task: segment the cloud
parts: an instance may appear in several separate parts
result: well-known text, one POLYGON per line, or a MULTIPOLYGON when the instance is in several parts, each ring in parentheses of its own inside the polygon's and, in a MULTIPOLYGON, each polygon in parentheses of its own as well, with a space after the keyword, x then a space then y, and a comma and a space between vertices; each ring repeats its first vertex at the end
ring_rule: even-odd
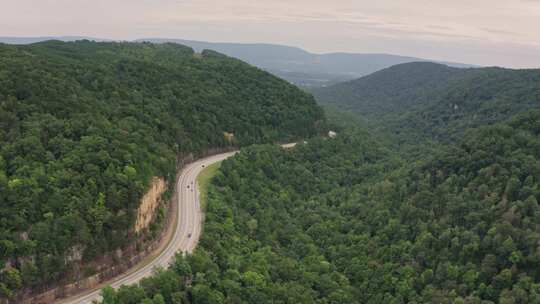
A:
MULTIPOLYGON (((489 28, 480 28, 483 30, 489 33, 497 34, 499 35, 518 36, 523 36, 523 34, 518 32, 505 30, 489 28)), ((540 1, 540 0, 534 0, 536 1, 540 1)), ((526 1, 530 1, 532 0, 528 0, 526 1)))

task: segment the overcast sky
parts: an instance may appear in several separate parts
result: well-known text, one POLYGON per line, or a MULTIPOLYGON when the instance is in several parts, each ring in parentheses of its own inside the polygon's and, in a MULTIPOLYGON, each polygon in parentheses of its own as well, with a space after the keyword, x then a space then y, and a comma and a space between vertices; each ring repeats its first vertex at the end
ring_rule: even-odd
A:
POLYGON ((269 1, 239 0, 0 0, 0 36, 46 36, 69 35, 117 39, 130 39, 156 37, 228 42, 254 42, 275 43, 298 46, 313 52, 331 52, 388 53, 475 64, 514 67, 540 67, 540 0, 273 0, 269 1))

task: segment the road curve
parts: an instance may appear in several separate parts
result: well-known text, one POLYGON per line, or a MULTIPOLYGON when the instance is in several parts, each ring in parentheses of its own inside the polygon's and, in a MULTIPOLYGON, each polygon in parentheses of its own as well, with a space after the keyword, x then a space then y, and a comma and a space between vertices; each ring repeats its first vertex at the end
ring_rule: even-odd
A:
POLYGON ((196 179, 199 173, 207 166, 225 159, 235 154, 237 152, 230 152, 204 158, 187 165, 182 171, 177 183, 178 215, 174 235, 172 239, 167 245, 165 249, 152 261, 144 265, 137 265, 128 272, 101 285, 91 291, 62 300, 58 301, 59 304, 86 304, 101 300, 101 288, 106 285, 110 285, 114 288, 118 288, 123 285, 128 285, 136 283, 142 279, 151 275, 155 267, 167 267, 174 257, 176 253, 180 251, 190 253, 195 249, 201 233, 202 217, 202 212, 200 207, 198 186, 196 184, 196 179))

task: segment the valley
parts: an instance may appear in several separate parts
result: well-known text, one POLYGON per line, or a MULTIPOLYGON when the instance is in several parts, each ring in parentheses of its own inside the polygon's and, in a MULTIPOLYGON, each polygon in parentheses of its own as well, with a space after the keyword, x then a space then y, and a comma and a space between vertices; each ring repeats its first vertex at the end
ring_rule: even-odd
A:
MULTIPOLYGON (((324 130, 324 115, 312 97, 284 81, 232 58, 210 51, 195 57, 192 49, 178 45, 160 45, 128 43, 98 43, 86 41, 72 42, 48 41, 31 45, 19 46, 0 45, 0 216, 0 262, 3 266, 0 277, 0 297, 18 302, 44 292, 79 281, 100 272, 104 261, 112 265, 121 264, 128 256, 141 252, 162 232, 167 204, 173 191, 164 191, 152 221, 143 229, 135 229, 141 199, 156 178, 165 181, 168 189, 173 189, 177 166, 182 166, 185 158, 196 158, 211 152, 263 142, 287 141, 312 136, 324 130)), ((194 247, 191 240, 186 248, 194 247)))
POLYGON ((109 259, 120 264, 129 250, 145 250, 167 229, 167 217, 173 209, 175 218, 163 246, 125 273, 57 303, 147 304, 266 303, 345 303, 350 304, 407 303, 535 303, 540 301, 540 206, 540 71, 519 69, 456 67, 430 62, 399 62, 354 79, 336 79, 335 84, 309 88, 309 93, 256 67, 218 52, 169 43, 94 42, 85 40, 73 42, 48 41, 27 45, 0 45, 0 232, 0 295, 6 303, 21 303, 39 293, 100 275, 95 260, 109 259), (210 177, 204 177, 204 209, 199 196, 198 174, 216 162, 210 177))

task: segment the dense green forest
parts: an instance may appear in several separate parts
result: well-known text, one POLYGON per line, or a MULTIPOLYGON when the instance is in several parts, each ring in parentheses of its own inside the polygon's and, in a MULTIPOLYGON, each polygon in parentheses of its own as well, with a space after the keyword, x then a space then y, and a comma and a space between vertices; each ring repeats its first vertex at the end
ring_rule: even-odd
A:
POLYGON ((174 181, 176 157, 183 154, 199 153, 209 148, 288 140, 313 136, 324 122, 322 110, 315 104, 313 97, 280 79, 242 62, 211 51, 195 53, 190 48, 172 44, 155 45, 147 43, 98 43, 86 41, 71 43, 50 41, 26 46, 0 45, 0 265, 4 266, 0 272, 0 296, 12 296, 20 287, 32 287, 63 280, 70 271, 70 262, 79 250, 84 261, 124 245, 131 240, 135 209, 152 176, 162 176, 174 181), (232 143, 224 139, 223 132, 233 132, 235 137, 232 143))
POLYGON ((540 111, 534 111, 506 122, 471 130, 456 145, 443 147, 436 153, 415 162, 403 162, 395 152, 387 149, 366 132, 341 133, 336 139, 314 139, 291 150, 284 150, 274 146, 254 146, 224 162, 211 187, 204 234, 200 246, 193 256, 178 256, 170 270, 161 270, 137 286, 122 287, 118 292, 107 287, 103 304, 152 303, 451 303, 540 303, 540 205, 540 111))
POLYGON ((396 140, 417 143, 419 138, 446 142, 454 142, 460 138, 467 129, 497 122, 532 108, 540 108, 540 70, 513 70, 498 68, 474 68, 460 69, 438 64, 417 62, 397 65, 356 80, 314 90, 315 95, 320 103, 334 106, 341 110, 355 113, 371 127, 395 136, 396 140))
POLYGON ((169 269, 161 269, 136 285, 103 289, 103 304, 317 303, 322 304, 434 303, 503 304, 540 302, 540 109, 540 70, 458 69, 430 63, 414 63, 395 66, 360 79, 314 92, 324 104, 330 125, 312 96, 266 73, 234 59, 209 51, 195 53, 189 48, 174 44, 63 42, 53 41, 27 46, 0 46, 0 264, 7 264, 0 272, 0 296, 11 296, 22 286, 33 287, 60 280, 69 271, 73 250, 82 249, 84 261, 127 244, 132 238, 133 214, 150 178, 157 175, 173 180, 176 156, 230 145, 245 146, 239 154, 223 162, 209 189, 204 232, 195 253, 186 257, 179 254, 169 269), (307 140, 288 150, 264 143, 297 139, 307 140), (340 133, 334 139, 314 136, 329 126, 340 133), (226 141, 222 132, 235 133, 233 142, 226 141))
POLYGON ((461 77, 469 70, 454 68, 439 64, 424 62, 411 63, 396 65, 355 80, 339 83, 335 85, 312 90, 321 103, 335 106, 341 109, 360 114, 366 121, 375 121, 389 114, 403 113, 415 107, 431 103, 437 97, 437 93, 443 90, 450 81, 461 77))

